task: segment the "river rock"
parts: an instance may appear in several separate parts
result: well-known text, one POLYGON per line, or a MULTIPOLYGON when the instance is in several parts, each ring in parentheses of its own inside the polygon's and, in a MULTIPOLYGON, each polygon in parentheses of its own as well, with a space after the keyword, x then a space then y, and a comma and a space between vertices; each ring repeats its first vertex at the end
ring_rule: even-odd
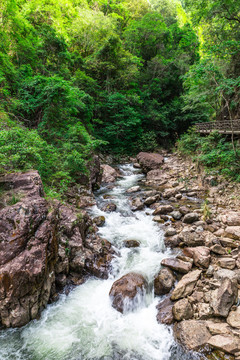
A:
POLYGON ((220 350, 226 353, 234 354, 240 351, 239 338, 235 336, 228 334, 230 335, 216 335, 211 337, 207 342, 208 345, 213 348, 216 349, 220 350))
POLYGON ((106 164, 102 164, 104 165, 101 165, 102 173, 102 182, 105 183, 111 183, 115 181, 119 175, 117 171, 112 167, 106 164))
POLYGON ((240 212, 229 211, 225 214, 223 214, 220 216, 220 220, 225 224, 229 226, 240 226, 240 212))
POLYGON ((105 223, 105 217, 103 216, 97 216, 99 217, 95 217, 93 220, 93 221, 98 227, 102 227, 105 223))
POLYGON ((178 301, 173 305, 173 310, 172 308, 174 319, 178 321, 184 320, 188 320, 192 318, 193 316, 193 310, 191 305, 188 300, 189 299, 182 299, 178 301))
POLYGON ((132 201, 132 205, 131 207, 132 211, 138 211, 143 209, 144 207, 144 205, 140 198, 136 197, 138 198, 133 199, 132 201))
POLYGON ((165 235, 167 237, 168 237, 176 235, 177 232, 175 228, 171 227, 170 227, 166 230, 165 235))
POLYGON ((164 159, 162 155, 155 153, 151 153, 141 152, 137 155, 137 159, 142 168, 142 170, 146 173, 151 170, 158 169, 161 167, 164 162, 164 159))
POLYGON ((130 188, 127 190, 127 193, 132 193, 139 192, 141 190, 140 186, 134 186, 130 188))
POLYGON ((140 246, 140 242, 136 240, 125 240, 123 243, 123 245, 127 248, 136 248, 140 246))
POLYGON ((134 300, 137 295, 142 296, 146 290, 147 286, 146 281, 142 275, 137 273, 128 273, 113 283, 112 287, 109 294, 112 302, 112 306, 119 312, 123 313, 131 308, 131 306, 134 306, 134 300))
POLYGON ((171 213, 173 211, 173 207, 170 205, 161 205, 163 206, 159 206, 153 213, 153 215, 159 215, 171 213))
POLYGON ((214 312, 214 315, 217 316, 227 317, 230 309, 232 305, 236 303, 237 297, 237 282, 231 280, 227 278, 225 278, 221 283, 218 289, 212 291, 211 295, 210 304, 214 312))
POLYGON ((166 247, 174 248, 179 246, 179 245, 181 241, 182 240, 180 240, 178 235, 174 235, 176 236, 169 237, 165 237, 164 239, 164 243, 166 247))
POLYGON ((162 268, 154 280, 154 291, 155 295, 163 295, 169 293, 173 286, 175 281, 175 279, 171 270, 167 268, 162 268))
POLYGON ((155 216, 153 217, 153 221, 163 224, 165 222, 164 219, 162 219, 160 215, 155 216))
POLYGON ((185 320, 178 323, 177 322, 174 326, 174 333, 175 337, 180 344, 186 349, 196 351, 204 347, 210 339, 211 338, 211 334, 208 329, 207 326, 206 321, 194 320, 185 320))
POLYGON ((200 246, 205 245, 205 239, 204 235, 202 231, 191 231, 187 228, 185 229, 183 229, 179 235, 180 240, 187 246, 190 247, 200 246))
POLYGON ((199 214, 195 213, 189 213, 185 215, 183 219, 183 222, 187 224, 191 224, 199 220, 200 217, 199 214))
POLYGON ((227 228, 226 226, 225 233, 225 237, 226 237, 236 240, 240 240, 240 226, 228 226, 227 228))
POLYGON ((115 204, 111 202, 109 203, 108 203, 102 206, 101 209, 103 211, 108 213, 116 211, 117 207, 116 204, 115 204))
POLYGON ((240 329, 240 307, 237 307, 237 309, 233 311, 230 311, 230 312, 227 318, 227 323, 232 327, 240 329))
POLYGON ((171 269, 180 273, 186 274, 187 273, 191 270, 192 266, 192 264, 188 262, 185 262, 181 260, 174 258, 166 258, 161 261, 161 265, 168 267, 171 269))
POLYGON ((170 214, 174 220, 180 220, 182 217, 182 213, 181 215, 180 211, 174 211, 170 213, 170 214))
POLYGON ((171 296, 171 300, 177 300, 185 297, 192 294, 194 288, 200 276, 202 271, 200 270, 195 270, 183 276, 181 280, 178 283, 173 291, 171 296))
POLYGON ((155 196, 148 197, 144 202, 144 203, 146 206, 150 206, 151 205, 159 200, 159 195, 155 195, 155 196))
POLYGON ((216 244, 212 246, 211 249, 212 252, 219 255, 223 255, 226 254, 226 249, 224 248, 219 244, 216 244))
POLYGON ((236 264, 236 260, 232 258, 228 258, 230 257, 226 258, 221 258, 218 260, 218 264, 220 267, 232 270, 235 268, 236 264))
POLYGON ((193 258, 193 259, 195 266, 199 267, 208 268, 208 267, 210 263, 210 249, 206 247, 200 246, 201 247, 190 248, 186 248, 182 251, 185 255, 190 257, 193 258))
POLYGON ((166 324, 168 325, 172 324, 174 320, 173 315, 172 309, 174 304, 170 299, 169 297, 168 297, 161 301, 160 301, 156 308, 157 308, 158 312, 157 315, 157 319, 158 323, 166 324))
POLYGON ((185 215, 189 213, 190 211, 191 210, 187 207, 185 206, 180 206, 179 208, 179 212, 183 215, 185 215))

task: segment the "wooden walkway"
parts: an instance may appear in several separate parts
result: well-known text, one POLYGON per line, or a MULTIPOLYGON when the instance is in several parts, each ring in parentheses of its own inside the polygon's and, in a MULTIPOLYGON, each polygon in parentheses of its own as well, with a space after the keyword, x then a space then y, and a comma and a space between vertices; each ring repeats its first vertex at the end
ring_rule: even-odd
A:
POLYGON ((217 131, 222 134, 232 134, 232 132, 236 135, 240 135, 240 119, 236 119, 238 120, 231 120, 233 121, 227 120, 214 122, 200 123, 195 124, 197 132, 204 134, 208 134, 214 131, 217 131))

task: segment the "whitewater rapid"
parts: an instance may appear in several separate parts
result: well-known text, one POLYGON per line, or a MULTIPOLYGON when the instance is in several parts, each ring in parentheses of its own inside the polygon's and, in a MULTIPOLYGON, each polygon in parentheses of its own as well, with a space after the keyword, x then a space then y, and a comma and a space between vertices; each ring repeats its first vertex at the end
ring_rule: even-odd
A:
MULTIPOLYGON (((170 360, 187 359, 188 355, 182 353, 174 341, 171 328, 157 323, 156 317, 157 313, 156 306, 159 301, 159 297, 155 297, 151 288, 155 274, 159 271, 161 260, 172 254, 164 247, 163 232, 158 224, 152 221, 151 209, 147 215, 144 211, 132 212, 130 206, 129 195, 125 191, 135 185, 143 178, 142 174, 130 165, 119 166, 123 176, 116 184, 112 190, 103 187, 96 193, 96 198, 99 205, 105 202, 106 194, 117 206, 117 212, 105 213, 96 206, 91 210, 93 216, 103 215, 107 219, 105 224, 98 233, 112 243, 119 255, 115 259, 112 264, 112 272, 107 280, 92 278, 85 283, 72 290, 68 296, 62 294, 56 303, 49 305, 42 315, 40 320, 36 320, 21 329, 1 330, 0 335, 0 360, 119 360, 170 360), (109 296, 109 292, 114 281, 130 271, 141 273, 148 281, 150 285, 150 291, 139 302, 135 310, 124 315, 112 308, 109 296), (123 246, 123 240, 137 240, 141 243, 139 248, 130 249, 123 246)), ((188 358, 193 360, 193 355, 188 358)))

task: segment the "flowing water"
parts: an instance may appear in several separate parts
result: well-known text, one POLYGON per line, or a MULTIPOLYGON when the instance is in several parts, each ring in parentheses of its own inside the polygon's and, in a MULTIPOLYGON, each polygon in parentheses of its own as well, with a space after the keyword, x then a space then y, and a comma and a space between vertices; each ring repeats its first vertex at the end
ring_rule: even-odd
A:
POLYGON ((172 255, 164 247, 163 232, 157 223, 153 223, 151 214, 147 215, 144 211, 132 212, 130 208, 129 196, 125 191, 144 177, 130 165, 120 166, 124 175, 112 190, 101 188, 96 195, 98 203, 102 203, 107 194, 117 206, 117 212, 107 213, 102 212, 97 206, 92 209, 93 216, 104 215, 107 223, 100 229, 100 235, 109 240, 120 254, 112 263, 113 270, 108 280, 90 279, 82 285, 75 288, 68 296, 62 295, 57 303, 51 305, 43 312, 40 320, 33 321, 22 329, 16 329, 4 330, 0 332, 0 360, 121 360, 165 360, 194 359, 193 355, 186 355, 177 347, 173 339, 171 328, 157 323, 156 319, 158 298, 154 298, 151 286, 154 276, 160 268, 160 263, 163 258, 172 255), (113 309, 108 294, 114 281, 130 271, 141 273, 149 281, 150 289, 145 296, 139 297, 136 302, 134 311, 122 314, 113 309), (139 248, 131 249, 123 247, 123 240, 137 239, 141 244, 139 248))

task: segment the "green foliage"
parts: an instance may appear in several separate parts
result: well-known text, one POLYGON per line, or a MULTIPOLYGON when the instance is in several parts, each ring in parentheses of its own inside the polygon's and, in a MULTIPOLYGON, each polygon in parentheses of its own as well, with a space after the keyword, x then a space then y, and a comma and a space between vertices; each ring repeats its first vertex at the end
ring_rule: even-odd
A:
POLYGON ((178 142, 177 145, 178 150, 183 154, 192 156, 194 160, 206 167, 207 170, 232 179, 239 182, 240 181, 240 177, 239 173, 240 169, 240 151, 238 148, 235 155, 231 142, 223 137, 216 131, 212 132, 210 135, 202 137, 193 130, 195 129, 192 129, 182 136, 178 142))

